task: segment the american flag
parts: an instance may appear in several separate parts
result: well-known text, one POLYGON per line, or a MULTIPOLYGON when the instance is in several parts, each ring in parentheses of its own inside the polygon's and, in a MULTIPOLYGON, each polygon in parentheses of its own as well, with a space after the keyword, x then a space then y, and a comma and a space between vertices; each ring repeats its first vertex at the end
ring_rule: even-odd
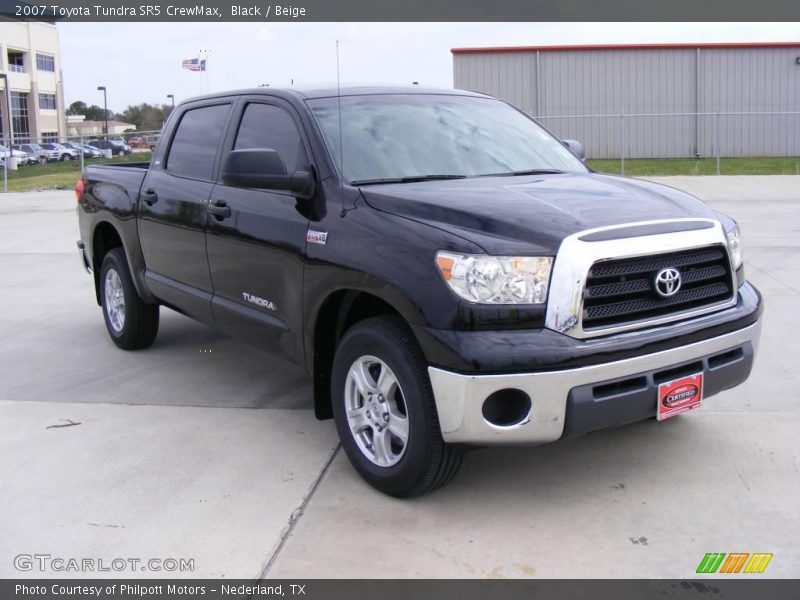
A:
POLYGON ((206 71, 206 60, 197 58, 187 59, 182 61, 182 68, 187 69, 191 71, 206 71))

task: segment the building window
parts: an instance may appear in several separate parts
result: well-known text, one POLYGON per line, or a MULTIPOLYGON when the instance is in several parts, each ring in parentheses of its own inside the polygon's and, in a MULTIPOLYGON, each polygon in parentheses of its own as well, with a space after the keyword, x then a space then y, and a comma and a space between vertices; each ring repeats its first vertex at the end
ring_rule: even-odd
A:
POLYGON ((55 94, 47 93, 39 93, 38 97, 39 99, 39 108, 46 110, 56 110, 56 98, 55 94))
POLYGON ((58 132, 41 132, 41 138, 43 143, 58 143, 58 132))
POLYGON ((25 72, 24 63, 24 53, 12 50, 8 50, 8 67, 9 71, 16 72, 25 72))
POLYGON ((20 92, 10 92, 12 109, 11 113, 12 117, 12 132, 14 139, 20 142, 29 140, 29 122, 28 118, 29 114, 28 105, 28 93, 20 92))
POLYGON ((55 72, 55 61, 54 56, 50 55, 37 53, 36 56, 36 60, 37 70, 55 72))

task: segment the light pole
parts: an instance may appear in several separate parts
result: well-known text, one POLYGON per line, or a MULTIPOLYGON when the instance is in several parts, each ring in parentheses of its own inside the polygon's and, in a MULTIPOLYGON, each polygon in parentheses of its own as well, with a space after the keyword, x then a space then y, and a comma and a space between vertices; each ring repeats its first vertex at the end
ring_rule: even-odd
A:
POLYGON ((9 155, 4 162, 3 185, 3 191, 7 192, 7 174, 9 161, 13 156, 13 144, 12 121, 12 108, 10 102, 10 95, 7 75, 4 73, 0 73, 0 77, 3 81, 6 100, 6 110, 8 114, 7 123, 8 121, 8 149, 9 155))
POLYGON ((173 94, 168 94, 166 97, 171 100, 171 103, 173 110, 175 106, 175 99, 173 94))
POLYGON ((104 133, 106 141, 108 140, 108 120, 107 97, 107 91, 105 86, 98 86, 97 90, 103 92, 104 100, 104 133))

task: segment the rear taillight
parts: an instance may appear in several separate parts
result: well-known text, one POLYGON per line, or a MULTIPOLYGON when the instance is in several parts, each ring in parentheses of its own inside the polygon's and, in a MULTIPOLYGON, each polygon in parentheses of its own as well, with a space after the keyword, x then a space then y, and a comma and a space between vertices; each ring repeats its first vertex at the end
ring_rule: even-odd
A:
POLYGON ((77 201, 80 202, 85 188, 83 177, 77 181, 74 189, 76 196, 77 201))

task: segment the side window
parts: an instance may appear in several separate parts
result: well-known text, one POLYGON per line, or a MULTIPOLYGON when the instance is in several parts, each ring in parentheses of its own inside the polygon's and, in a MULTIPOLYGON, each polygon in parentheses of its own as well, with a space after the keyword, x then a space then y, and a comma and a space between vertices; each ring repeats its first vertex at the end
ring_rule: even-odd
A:
POLYGON ((224 133, 230 106, 226 104, 210 106, 189 110, 182 116, 168 153, 166 168, 172 174, 200 179, 211 180, 213 167, 220 141, 224 133))
POLYGON ((296 171, 306 169, 308 163, 299 132, 291 116, 284 110, 273 105, 253 103, 246 107, 236 138, 234 149, 263 148, 269 148, 278 152, 286 167, 287 173, 291 174, 296 171))

